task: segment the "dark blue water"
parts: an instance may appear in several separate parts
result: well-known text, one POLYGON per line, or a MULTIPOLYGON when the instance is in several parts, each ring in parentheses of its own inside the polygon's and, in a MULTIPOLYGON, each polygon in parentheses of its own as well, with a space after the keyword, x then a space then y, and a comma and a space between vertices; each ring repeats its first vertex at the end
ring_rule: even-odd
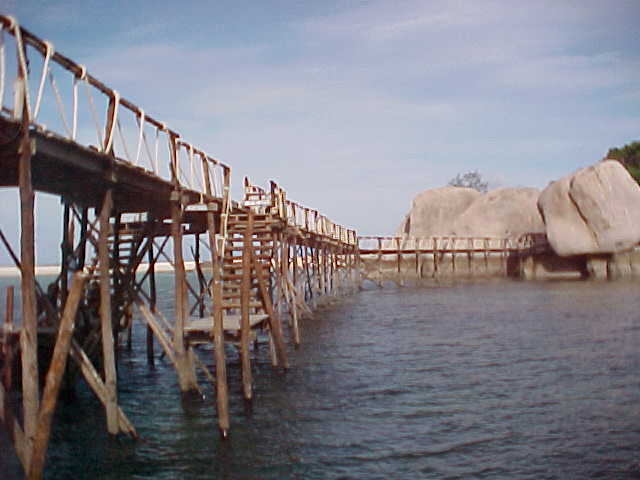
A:
MULTIPOLYGON (((110 440, 106 437, 102 407, 83 389, 77 402, 60 409, 50 449, 47 479, 86 478, 357 479, 474 478, 531 479, 552 478, 640 478, 640 284, 568 282, 525 283, 504 281, 428 288, 373 289, 352 295, 320 310, 303 324, 303 346, 290 352, 292 368, 285 375, 271 370, 265 344, 254 355, 255 400, 252 413, 244 411, 237 354, 229 349, 232 417, 232 439, 225 443, 218 440, 212 387, 206 386, 207 399, 181 403, 174 372, 166 359, 149 370, 144 353, 144 332, 140 326, 134 333, 134 352, 122 354, 119 369, 119 401, 143 438, 138 442, 110 440)), ((198 354, 211 365, 212 352, 204 348, 198 354)))

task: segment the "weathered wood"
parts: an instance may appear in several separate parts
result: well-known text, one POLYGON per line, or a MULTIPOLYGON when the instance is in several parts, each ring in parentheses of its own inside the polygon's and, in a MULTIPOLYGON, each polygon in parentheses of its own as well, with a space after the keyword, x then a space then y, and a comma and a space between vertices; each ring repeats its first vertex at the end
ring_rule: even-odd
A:
POLYGON ((224 333, 222 303, 223 296, 221 275, 220 254, 217 249, 215 220, 213 212, 209 209, 207 213, 207 222, 211 255, 212 269, 212 282, 211 289, 213 320, 214 357, 216 368, 216 403, 217 407, 219 431, 222 438, 227 438, 230 427, 228 391, 226 361, 224 347, 224 333))
MULTIPOLYGON (((24 429, 29 449, 37 428, 37 418, 39 407, 38 364, 37 353, 37 306, 35 288, 34 202, 35 196, 32 183, 31 160, 32 153, 29 132, 29 117, 28 108, 23 108, 22 129, 23 133, 20 145, 19 176, 19 186, 21 221, 20 253, 21 257, 21 287, 22 325, 20 341, 21 347, 23 409, 24 429)), ((24 80, 26 83, 26 71, 24 80)))
POLYGON ((60 304, 64 307, 68 294, 68 267, 69 255, 72 250, 70 247, 69 228, 70 214, 70 207, 69 203, 65 201, 64 204, 62 232, 63 236, 61 247, 61 262, 60 285, 60 304))
POLYGON ((177 370, 178 368, 178 364, 173 346, 170 339, 156 319, 150 309, 146 306, 142 300, 139 297, 134 301, 139 310, 147 326, 155 335, 167 356, 177 370))
POLYGON ((59 392, 69 353, 71 339, 74 329, 74 324, 78 306, 82 298, 84 286, 88 277, 81 273, 76 273, 65 305, 50 365, 46 378, 38 419, 38 428, 32 444, 32 449, 27 478, 35 480, 42 478, 44 471, 45 460, 51 429, 52 422, 59 392))
POLYGON ((175 309, 176 319, 174 328, 173 343, 173 348, 175 352, 177 364, 177 370, 181 392, 185 393, 198 390, 194 366, 192 363, 185 347, 184 336, 184 327, 187 316, 187 306, 186 275, 183 257, 182 212, 182 208, 179 201, 180 192, 177 191, 173 194, 179 198, 174 200, 171 210, 172 214, 171 230, 174 250, 174 265, 175 309))
MULTIPOLYGON (((71 348, 69 353, 71 357, 79 366, 85 380, 102 404, 106 407, 109 400, 109 394, 108 389, 83 349, 78 345, 76 341, 71 339, 71 348)), ((117 413, 118 427, 120 432, 128 434, 133 438, 137 438, 137 432, 120 407, 116 405, 117 413)))
MULTIPOLYGON (((148 260, 149 288, 150 306, 152 313, 156 308, 157 294, 156 289, 155 266, 155 259, 153 249, 153 234, 150 237, 150 243, 148 251, 148 260)), ((154 351, 154 344, 153 331, 150 325, 147 325, 146 332, 146 347, 147 361, 149 365, 154 366, 155 362, 154 351)))
POLYGON ((274 310, 269 293, 262 264, 257 259, 252 249, 251 252, 251 259, 255 272, 261 299, 266 312, 269 316, 270 330, 274 343, 276 355, 278 359, 278 364, 287 370, 289 367, 288 359, 286 351, 280 318, 274 310))
POLYGON ((0 420, 2 420, 3 427, 7 433, 25 473, 28 470, 31 452, 27 440, 26 436, 18 420, 12 411, 9 403, 8 392, 0 382, 0 420))
POLYGON ((253 252, 253 214, 250 210, 247 215, 247 221, 244 236, 242 260, 241 301, 241 358, 242 372, 243 392, 245 400, 251 400, 253 395, 252 390, 252 376, 249 347, 250 329, 249 308, 250 300, 251 278, 251 256, 253 252))
POLYGON ((107 393, 105 406, 107 419, 107 426, 109 434, 114 435, 118 433, 116 369, 115 365, 114 344, 111 304, 110 271, 109 249, 108 240, 110 232, 110 218, 113 205, 111 188, 105 194, 100 214, 100 222, 98 247, 100 286, 100 311, 103 357, 103 365, 106 391, 107 393))
POLYGON ((14 346, 10 342, 9 332, 12 331, 13 327, 14 293, 14 286, 11 285, 6 287, 6 307, 4 321, 4 330, 2 342, 3 356, 3 367, 0 381, 4 384, 6 391, 11 391, 12 387, 12 372, 13 366, 14 346))

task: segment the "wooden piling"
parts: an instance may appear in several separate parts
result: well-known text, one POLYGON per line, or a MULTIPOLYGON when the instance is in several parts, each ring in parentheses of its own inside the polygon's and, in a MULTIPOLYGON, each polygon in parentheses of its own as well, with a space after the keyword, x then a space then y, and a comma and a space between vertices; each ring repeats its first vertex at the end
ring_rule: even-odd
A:
POLYGON ((2 376, 0 380, 5 387, 6 391, 10 392, 12 388, 12 378, 13 356, 14 346, 9 341, 10 337, 9 333, 13 330, 13 326, 14 294, 14 286, 11 285, 6 287, 6 305, 4 321, 4 329, 2 342, 3 354, 3 367, 2 376))
MULTIPOLYGON (((22 325, 20 341, 21 347, 22 381, 24 431, 29 448, 37 428, 37 419, 39 407, 39 399, 37 345, 37 306, 35 288, 34 200, 35 196, 32 183, 31 161, 32 149, 29 133, 29 115, 27 106, 23 109, 22 128, 23 133, 20 146, 19 175, 19 188, 21 219, 21 285, 22 325)), ((22 80, 26 83, 26 71, 22 80)))
POLYGON ((251 249, 252 262, 254 269, 262 303, 265 310, 269 318, 271 333, 273 338, 274 348, 279 363, 285 370, 289 367, 284 340, 281 321, 279 316, 273 307, 262 265, 256 257, 255 252, 251 249))
MULTIPOLYGON (((157 298, 155 272, 155 262, 153 244, 153 233, 149 236, 148 263, 148 271, 149 287, 150 307, 152 312, 155 312, 157 298)), ((154 366, 155 362, 154 357, 154 341, 152 328, 148 325, 146 329, 146 345, 147 361, 150 366, 154 366)))
POLYGON ((77 309, 82 297, 87 276, 81 273, 76 273, 65 306, 61 322, 59 326, 57 339, 47 375, 38 417, 38 428, 33 441, 31 457, 27 478, 31 480, 36 480, 42 478, 44 470, 45 461, 53 417, 60 388, 68 357, 77 309))
POLYGON ((98 249, 100 280, 100 311, 103 354, 103 364, 105 383, 107 394, 106 404, 107 426, 109 434, 114 435, 118 434, 116 376, 114 349, 114 338, 112 321, 111 300, 110 269, 109 247, 108 240, 110 233, 110 218, 113 205, 112 192, 109 188, 105 194, 100 214, 98 249))
POLYGON ((247 221, 244 233, 242 257, 241 301, 241 360, 242 372, 243 392, 245 400, 250 401, 252 398, 252 377, 249 347, 250 331, 250 301, 251 279, 251 254, 253 250, 253 214, 250 210, 247 214, 247 221))
POLYGON ((183 256, 183 244, 181 195, 179 191, 174 191, 171 207, 171 233, 173 241, 174 261, 175 313, 176 317, 173 335, 173 347, 176 355, 178 376, 180 389, 183 394, 198 390, 194 366, 187 352, 184 339, 184 328, 187 317, 187 307, 186 274, 183 256))

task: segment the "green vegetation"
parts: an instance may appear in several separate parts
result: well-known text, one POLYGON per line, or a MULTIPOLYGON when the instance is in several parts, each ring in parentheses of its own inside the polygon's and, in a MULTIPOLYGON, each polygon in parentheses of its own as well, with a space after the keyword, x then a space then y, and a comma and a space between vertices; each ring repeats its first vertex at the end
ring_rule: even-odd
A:
POLYGON ((635 141, 620 148, 611 148, 607 153, 606 158, 611 159, 616 159, 625 166, 633 178, 640 184, 640 141, 635 141))
POLYGON ((486 193, 488 190, 488 182, 484 180, 481 174, 476 170, 470 171, 463 174, 459 173, 454 178, 449 181, 448 185, 451 186, 463 187, 472 188, 482 193, 486 193))

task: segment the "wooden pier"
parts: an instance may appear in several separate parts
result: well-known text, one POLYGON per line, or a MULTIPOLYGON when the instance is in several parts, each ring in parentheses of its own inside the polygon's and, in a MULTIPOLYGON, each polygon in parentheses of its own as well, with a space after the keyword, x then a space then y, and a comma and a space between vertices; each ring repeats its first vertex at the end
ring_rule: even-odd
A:
POLYGON ((132 322, 143 321, 146 327, 146 356, 151 365, 158 359, 157 345, 175 368, 178 386, 184 394, 201 391, 195 370, 200 369, 215 387, 218 431, 225 438, 231 429, 225 344, 232 341, 239 346, 243 395, 248 402, 253 396, 250 343, 259 329, 268 336, 273 368, 288 369, 287 341, 298 346, 304 336, 302 320, 322 297, 359 286, 357 232, 335 224, 315 210, 288 200, 285 191, 273 181, 265 190, 245 180, 243 199, 234 202, 230 197, 231 168, 183 139, 181 135, 88 73, 88 69, 55 51, 54 47, 18 25, 13 18, 0 15, 0 186, 17 189, 20 199, 20 245, 11 245, 2 231, 11 225, 0 224, 0 240, 20 271, 20 319, 12 319, 13 288, 7 291, 7 312, 0 336, 0 417, 28 478, 42 478, 53 413, 61 388, 73 388, 73 382, 83 379, 105 407, 108 434, 137 437, 136 428, 119 405, 115 350, 131 344, 132 322), (60 274, 51 285, 40 285, 35 276, 34 198, 40 191, 60 197, 62 225, 60 274), (174 274, 174 315, 166 315, 159 309, 155 267, 158 261, 170 261, 174 274), (210 371, 198 350, 201 343, 212 344, 214 371, 210 371), (47 372, 39 360, 38 345, 50 343, 47 372), (190 256, 196 265, 195 283, 185 272, 185 256, 190 256), (144 274, 135 274, 143 261, 150 265, 144 274), (89 140, 89 133, 95 129, 95 140, 89 140), (44 384, 38 379, 46 373, 44 384))
POLYGON ((415 237, 365 236, 359 237, 359 259, 363 278, 374 282, 381 287, 386 280, 401 285, 409 282, 416 283, 426 280, 495 277, 526 277, 530 269, 543 257, 549 254, 550 247, 544 234, 528 234, 515 238, 477 237, 415 237))

